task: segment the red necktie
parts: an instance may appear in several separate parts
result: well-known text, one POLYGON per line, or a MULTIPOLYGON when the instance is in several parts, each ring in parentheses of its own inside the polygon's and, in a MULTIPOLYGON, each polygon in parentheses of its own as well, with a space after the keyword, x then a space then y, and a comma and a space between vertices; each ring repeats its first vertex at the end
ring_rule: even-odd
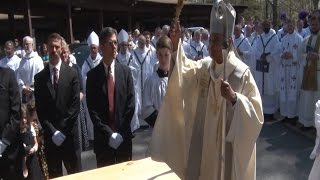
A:
POLYGON ((53 67, 54 77, 53 78, 53 82, 54 88, 57 92, 58 84, 58 69, 55 67, 53 67))
POLYGON ((109 125, 113 131, 116 131, 115 112, 114 107, 114 82, 113 77, 111 73, 112 73, 110 65, 108 67, 107 85, 108 94, 108 98, 109 116, 109 125))

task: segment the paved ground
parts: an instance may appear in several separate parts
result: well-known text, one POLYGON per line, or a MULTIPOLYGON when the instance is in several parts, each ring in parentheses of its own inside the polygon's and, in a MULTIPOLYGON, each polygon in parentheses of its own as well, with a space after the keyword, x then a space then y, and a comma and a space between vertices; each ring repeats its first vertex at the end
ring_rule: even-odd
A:
MULTIPOLYGON (((313 148, 314 144, 314 140, 305 133, 301 133, 298 128, 280 122, 266 123, 264 125, 257 143, 257 180, 305 180, 307 179, 313 163, 309 158, 309 155, 313 148)), ((150 141, 151 131, 147 129, 148 130, 140 130, 137 132, 133 142, 133 158, 134 160, 146 157, 146 153, 148 148, 148 142, 150 141)), ((82 153, 83 170, 87 170, 95 168, 95 157, 93 151, 87 151, 82 153)))
POLYGON ((270 123, 266 122, 264 125, 259 138, 257 142, 257 180, 307 180, 313 163, 309 158, 309 156, 313 148, 314 144, 314 140, 302 134, 297 128, 293 128, 287 124, 280 122, 270 123))

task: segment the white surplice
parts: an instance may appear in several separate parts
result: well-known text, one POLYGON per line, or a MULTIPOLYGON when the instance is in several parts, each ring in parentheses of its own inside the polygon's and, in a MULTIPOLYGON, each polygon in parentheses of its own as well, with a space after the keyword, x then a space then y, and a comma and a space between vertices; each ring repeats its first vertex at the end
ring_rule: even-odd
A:
POLYGON ((123 53, 119 52, 116 57, 116 62, 117 62, 124 65, 129 66, 130 64, 133 60, 133 56, 128 49, 125 54, 121 54, 123 53))
POLYGON ((142 118, 144 119, 150 116, 155 110, 159 112, 161 104, 166 93, 166 90, 168 82, 168 77, 159 77, 158 73, 157 72, 153 72, 153 74, 147 79, 145 83, 143 96, 142 111, 142 118))

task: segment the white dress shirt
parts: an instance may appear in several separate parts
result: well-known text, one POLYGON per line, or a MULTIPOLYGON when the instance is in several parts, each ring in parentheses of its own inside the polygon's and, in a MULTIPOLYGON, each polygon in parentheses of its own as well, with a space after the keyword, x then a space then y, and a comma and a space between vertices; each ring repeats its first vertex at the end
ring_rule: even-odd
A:
POLYGON ((57 71, 58 75, 58 81, 59 79, 61 65, 61 61, 62 63, 61 58, 59 61, 55 66, 50 63, 49 62, 50 77, 52 84, 54 84, 54 73, 53 69, 54 67, 57 68, 58 72, 57 71))
MULTIPOLYGON (((113 82, 115 83, 115 60, 113 60, 111 64, 111 74, 113 78, 113 82)), ((109 71, 108 73, 108 68, 109 66, 107 64, 106 65, 104 61, 103 63, 106 75, 107 78, 108 76, 109 71)))

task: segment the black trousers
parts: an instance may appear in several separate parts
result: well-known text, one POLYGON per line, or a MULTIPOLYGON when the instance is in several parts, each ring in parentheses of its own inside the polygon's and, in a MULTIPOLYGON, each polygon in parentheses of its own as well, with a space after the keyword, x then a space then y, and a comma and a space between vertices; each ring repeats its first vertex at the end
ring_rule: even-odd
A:
POLYGON ((23 179, 22 168, 22 158, 23 156, 22 147, 17 144, 19 143, 14 143, 7 147, 2 156, 0 159, 0 180, 1 178, 4 180, 18 180, 23 179))
POLYGON ((56 146, 53 142, 51 138, 52 137, 46 137, 45 140, 45 152, 47 160, 49 175, 50 179, 53 178, 59 177, 63 175, 62 165, 62 161, 63 162, 68 174, 72 174, 75 173, 80 172, 81 158, 81 154, 78 152, 76 153, 75 145, 73 136, 67 135, 65 141, 60 145, 62 146, 56 146))
POLYGON ((97 166, 98 168, 115 164, 132 160, 132 140, 130 139, 128 140, 124 140, 120 146, 116 150, 108 146, 104 148, 104 151, 99 151, 94 153, 96 153, 97 166))

